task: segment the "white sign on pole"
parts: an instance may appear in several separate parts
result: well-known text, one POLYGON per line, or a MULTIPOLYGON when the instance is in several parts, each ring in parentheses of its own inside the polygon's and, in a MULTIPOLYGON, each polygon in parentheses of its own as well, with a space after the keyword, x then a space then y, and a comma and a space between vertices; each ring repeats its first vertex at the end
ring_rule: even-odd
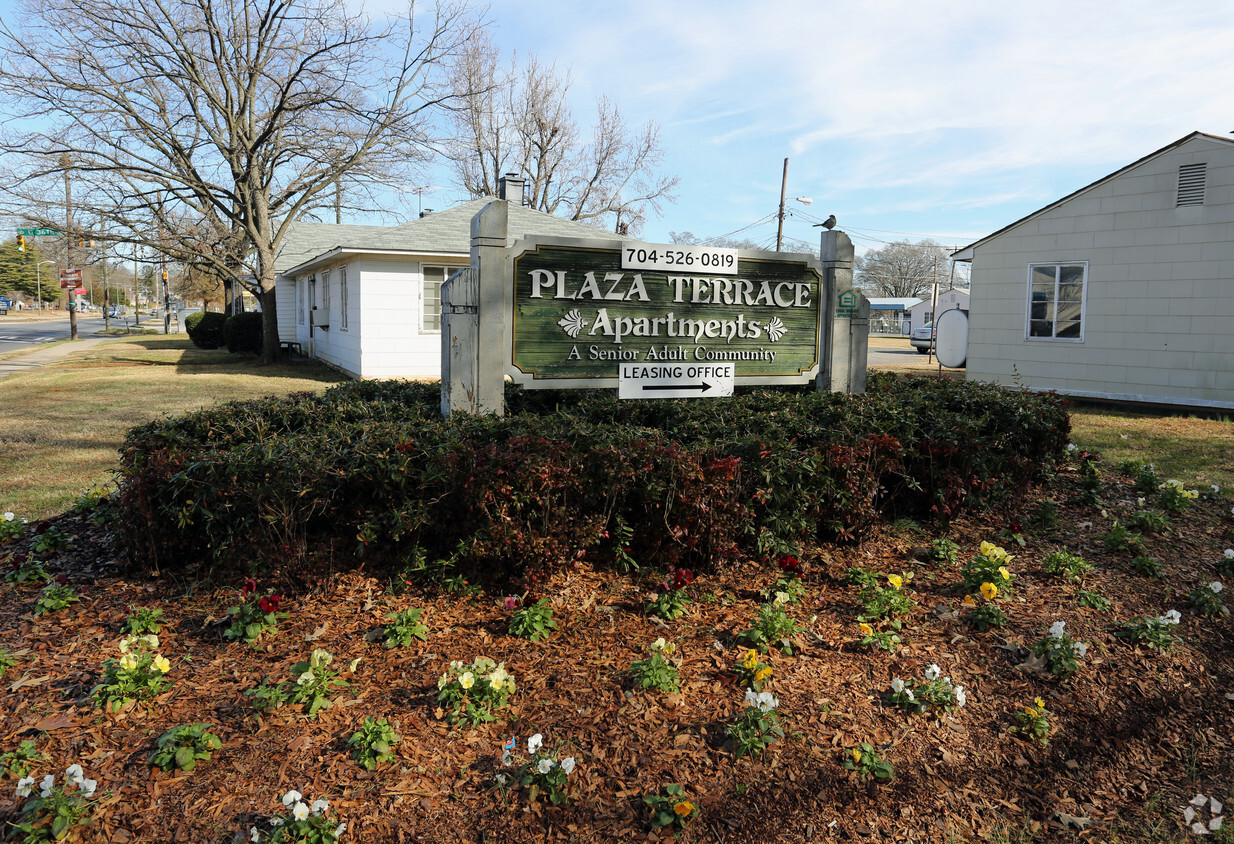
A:
POLYGON ((619 399, 626 399, 723 397, 733 395, 735 373, 735 363, 684 363, 623 363, 619 365, 619 399))

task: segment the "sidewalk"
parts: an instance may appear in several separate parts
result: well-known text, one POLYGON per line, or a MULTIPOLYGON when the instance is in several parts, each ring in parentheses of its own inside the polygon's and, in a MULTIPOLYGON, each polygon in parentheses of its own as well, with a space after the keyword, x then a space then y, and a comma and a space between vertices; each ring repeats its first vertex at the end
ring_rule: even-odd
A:
POLYGON ((121 339, 124 335, 81 338, 75 341, 66 341, 50 347, 39 349, 23 355, 0 361, 0 380, 14 373, 28 372, 42 366, 62 359, 72 354, 110 340, 121 339))

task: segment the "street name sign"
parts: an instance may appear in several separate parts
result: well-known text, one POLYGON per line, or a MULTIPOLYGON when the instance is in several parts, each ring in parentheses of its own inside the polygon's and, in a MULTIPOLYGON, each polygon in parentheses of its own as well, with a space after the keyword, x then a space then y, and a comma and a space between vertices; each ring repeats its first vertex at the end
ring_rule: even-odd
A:
POLYGON ((62 231, 49 228, 18 228, 16 233, 20 235, 31 237, 38 236, 62 236, 62 231))

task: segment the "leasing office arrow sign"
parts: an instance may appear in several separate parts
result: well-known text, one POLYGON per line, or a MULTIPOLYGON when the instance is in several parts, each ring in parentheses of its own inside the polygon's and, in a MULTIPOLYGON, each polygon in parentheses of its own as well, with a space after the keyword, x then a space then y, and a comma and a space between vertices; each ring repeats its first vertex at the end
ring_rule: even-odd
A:
POLYGON ((656 365, 625 363, 619 365, 619 399, 722 397, 733 395, 736 365, 732 363, 708 364, 656 365))

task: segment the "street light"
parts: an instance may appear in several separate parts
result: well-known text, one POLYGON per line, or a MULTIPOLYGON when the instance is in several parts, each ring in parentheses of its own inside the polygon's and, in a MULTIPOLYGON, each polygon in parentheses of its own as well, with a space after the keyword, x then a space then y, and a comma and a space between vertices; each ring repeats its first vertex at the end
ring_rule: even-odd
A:
POLYGON ((42 309, 41 290, 41 265, 49 263, 55 263, 55 260, 46 260, 39 262, 36 266, 37 303, 40 314, 42 309))

